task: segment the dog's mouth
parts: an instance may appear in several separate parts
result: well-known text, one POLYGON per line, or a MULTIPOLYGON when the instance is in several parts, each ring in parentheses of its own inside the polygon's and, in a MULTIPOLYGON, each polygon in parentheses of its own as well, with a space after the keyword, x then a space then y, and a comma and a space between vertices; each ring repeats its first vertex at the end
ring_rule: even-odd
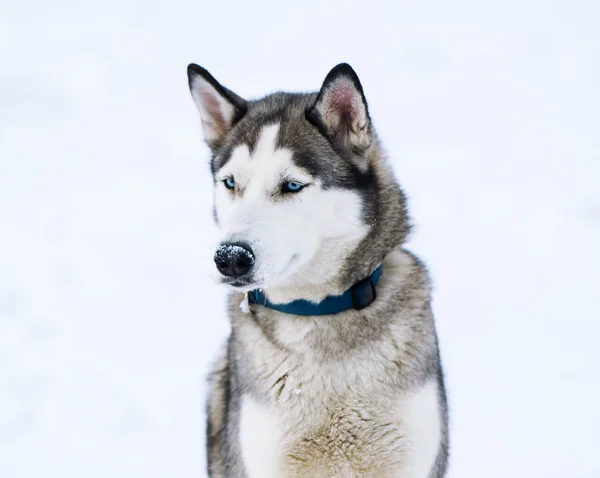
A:
POLYGON ((247 292, 254 289, 258 288, 262 286, 262 282, 256 281, 249 277, 250 278, 222 279, 221 283, 229 288, 230 288, 239 292, 247 292))
MULTIPOLYGON (((260 267, 256 271, 247 275, 239 277, 221 277, 220 283, 228 288, 239 292, 246 292, 260 288, 265 288, 273 277, 272 275, 268 273, 260 267)), ((287 262, 284 268, 282 268, 282 272, 287 269, 296 262, 298 258, 298 254, 294 254, 287 262)), ((278 273, 275 277, 279 275, 278 273)))

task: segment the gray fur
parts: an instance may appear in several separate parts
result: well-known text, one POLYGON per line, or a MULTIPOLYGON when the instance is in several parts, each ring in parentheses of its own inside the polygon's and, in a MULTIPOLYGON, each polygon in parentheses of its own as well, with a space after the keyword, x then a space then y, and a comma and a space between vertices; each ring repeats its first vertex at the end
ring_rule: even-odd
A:
POLYGON ((322 179, 326 188, 345 188, 353 190, 363 199, 363 222, 370 226, 368 234, 348 256, 339 270, 333 284, 322 284, 334 291, 344 290, 367 275, 383 261, 384 267, 375 302, 361 311, 350 310, 333 316, 311 317, 290 316, 259 306, 252 306, 248 314, 239 309, 244 294, 233 291, 229 297, 231 335, 210 379, 207 439, 210 477, 247 478, 240 445, 240 413, 243 396, 251 397, 255 402, 277 408, 288 426, 285 454, 285 476, 415 477, 402 473, 408 452, 403 430, 404 418, 395 416, 393 410, 399 400, 428 383, 436 383, 441 437, 435 462, 426 478, 443 478, 448 458, 448 416, 443 376, 431 306, 430 283, 426 269, 419 259, 404 249, 403 245, 410 230, 404 196, 393 176, 369 120, 367 131, 373 141, 362 151, 342 152, 324 129, 310 119, 318 95, 277 93, 258 100, 244 103, 247 112, 233 123, 226 136, 213 143, 211 165, 213 174, 226 164, 234 146, 245 143, 252 149, 264 124, 281 123, 278 144, 294 151, 294 161, 322 179))

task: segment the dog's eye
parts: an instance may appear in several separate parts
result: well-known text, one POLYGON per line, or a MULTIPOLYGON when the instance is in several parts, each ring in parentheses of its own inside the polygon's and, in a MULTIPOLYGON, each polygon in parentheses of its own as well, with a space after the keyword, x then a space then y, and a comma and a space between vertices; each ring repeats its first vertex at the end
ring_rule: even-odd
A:
POLYGON ((233 190, 235 186, 235 182, 233 177, 227 177, 227 178, 223 180, 223 182, 226 188, 230 190, 233 190))
POLYGON ((297 182, 291 181, 288 182, 283 184, 282 187, 281 192, 284 193, 295 193, 301 191, 305 186, 302 184, 297 182))

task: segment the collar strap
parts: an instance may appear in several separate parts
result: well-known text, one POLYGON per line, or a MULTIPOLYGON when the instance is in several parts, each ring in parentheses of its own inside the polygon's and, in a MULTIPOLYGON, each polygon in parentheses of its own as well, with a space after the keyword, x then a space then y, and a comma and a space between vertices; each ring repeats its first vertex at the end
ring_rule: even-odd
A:
POLYGON ((376 286, 382 273, 382 265, 379 265, 371 275, 355 284, 343 294, 336 296, 329 296, 318 303, 311 302, 303 299, 296 300, 285 304, 274 304, 269 301, 260 289, 251 290, 248 294, 248 300, 249 304, 257 304, 283 313, 304 316, 309 316, 330 315, 339 313, 350 309, 361 310, 370 305, 376 298, 376 286))

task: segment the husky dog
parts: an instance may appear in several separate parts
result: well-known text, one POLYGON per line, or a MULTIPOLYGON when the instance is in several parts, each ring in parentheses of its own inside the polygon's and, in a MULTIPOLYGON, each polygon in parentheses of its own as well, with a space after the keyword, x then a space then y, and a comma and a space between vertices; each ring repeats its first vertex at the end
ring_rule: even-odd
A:
POLYGON ((215 254, 215 274, 231 291, 228 304, 232 333, 210 379, 207 436, 208 471, 211 478, 361 477, 442 478, 445 474, 448 456, 447 408, 427 271, 419 259, 403 248, 409 229, 405 198, 386 160, 372 124, 363 90, 355 71, 344 63, 330 70, 318 94, 277 93, 248 102, 220 84, 203 68, 192 63, 188 68, 189 87, 200 113, 204 135, 211 151, 211 170, 214 178, 215 218, 222 235, 215 254))

